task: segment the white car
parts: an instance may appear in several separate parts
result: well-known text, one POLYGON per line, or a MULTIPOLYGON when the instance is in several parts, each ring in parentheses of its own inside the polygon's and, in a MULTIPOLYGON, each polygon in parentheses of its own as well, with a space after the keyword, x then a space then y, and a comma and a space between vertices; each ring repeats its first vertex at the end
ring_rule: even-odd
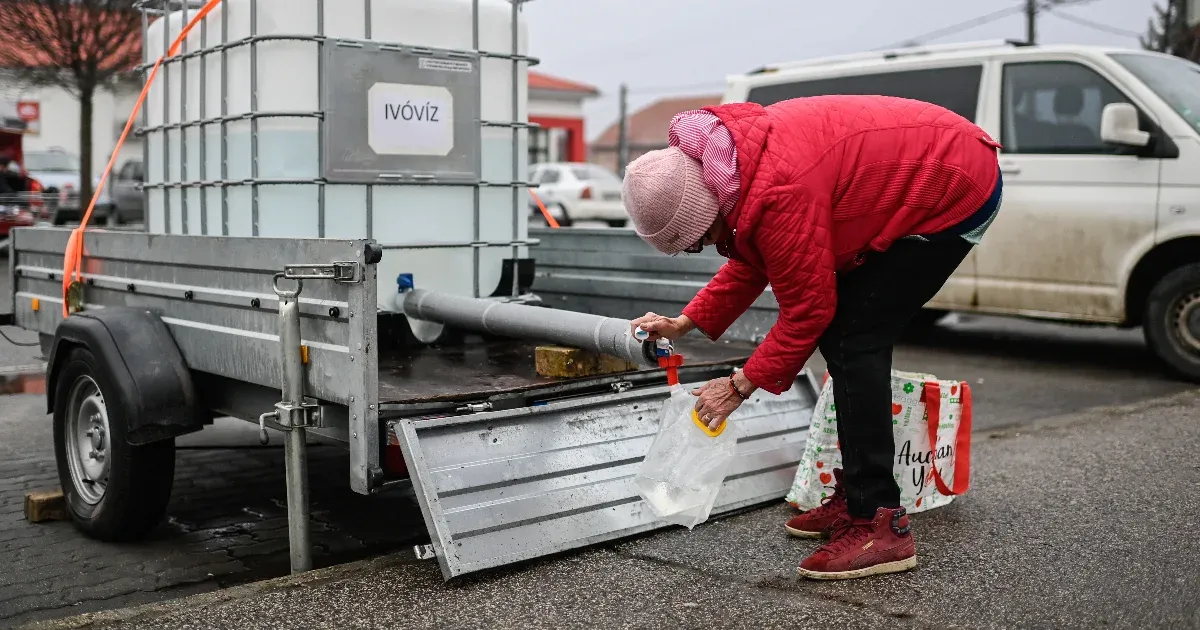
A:
POLYGON ((1002 208, 985 236, 919 318, 930 323, 947 311, 990 313, 1143 328, 1150 349, 1179 374, 1200 383, 1200 64, 1148 51, 1066 45, 1030 46, 999 42, 922 47, 772 65, 731 79, 723 102, 748 101, 766 105, 790 98, 827 94, 880 94, 933 102, 976 122, 1002 144, 1000 167, 1004 180, 1002 208))
MULTIPOLYGON (((625 227, 629 218, 621 198, 622 182, 616 174, 605 168, 591 163, 544 163, 531 166, 531 181, 538 186, 532 190, 560 225, 566 226, 578 221, 602 221, 613 227, 625 227)), ((531 214, 535 219, 542 214, 534 203, 531 208, 531 214)))

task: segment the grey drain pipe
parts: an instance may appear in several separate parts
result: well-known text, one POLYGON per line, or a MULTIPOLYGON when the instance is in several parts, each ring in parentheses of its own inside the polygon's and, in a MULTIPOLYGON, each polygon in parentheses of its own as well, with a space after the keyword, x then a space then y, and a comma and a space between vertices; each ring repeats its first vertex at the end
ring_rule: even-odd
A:
POLYGON ((658 365, 653 342, 640 342, 631 335, 629 320, 625 320, 550 308, 507 303, 492 300, 463 297, 419 289, 413 289, 406 292, 403 302, 403 313, 410 318, 439 323, 465 330, 521 339, 542 340, 613 356, 638 364, 654 367, 658 365))

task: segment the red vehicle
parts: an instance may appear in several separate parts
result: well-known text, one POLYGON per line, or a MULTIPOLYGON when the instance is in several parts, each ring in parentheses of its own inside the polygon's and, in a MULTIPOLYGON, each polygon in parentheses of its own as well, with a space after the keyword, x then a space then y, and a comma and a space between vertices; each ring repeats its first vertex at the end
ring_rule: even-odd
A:
MULTIPOLYGON (((12 228, 31 226, 36 222, 35 213, 39 212, 42 205, 40 183, 26 176, 22 168, 21 177, 11 179, 21 181, 20 190, 13 190, 11 185, 5 186, 5 191, 0 194, 0 244, 5 244, 12 228)), ((18 119, 2 118, 0 124, 0 170, 6 171, 9 163, 21 164, 22 142, 25 124, 18 119)), ((7 246, 0 248, 0 255, 7 255, 7 246)), ((6 172, 0 176, 8 176, 6 172)))

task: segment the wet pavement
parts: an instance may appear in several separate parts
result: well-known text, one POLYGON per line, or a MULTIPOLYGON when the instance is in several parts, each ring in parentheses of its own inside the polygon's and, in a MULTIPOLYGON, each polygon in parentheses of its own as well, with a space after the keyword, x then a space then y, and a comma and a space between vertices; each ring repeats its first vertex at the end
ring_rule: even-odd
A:
MULTIPOLYGON (((219 421, 215 428, 181 439, 169 518, 148 543, 118 546, 83 539, 68 523, 27 524, 20 512, 24 491, 52 489, 57 484, 49 422, 41 395, 0 396, 0 626, 169 599, 192 593, 216 591, 251 580, 287 574, 282 453, 278 446, 259 448, 253 426, 237 421, 219 421)), ((760 578, 736 577, 701 567, 679 575, 670 564, 692 558, 645 561, 606 550, 582 552, 512 573, 508 587, 494 578, 470 579, 463 588, 443 593, 436 567, 408 564, 408 545, 427 540, 414 499, 402 491, 383 497, 363 497, 348 490, 348 457, 339 446, 316 446, 310 460, 318 566, 328 566, 397 550, 401 555, 381 562, 391 567, 382 584, 413 584, 411 597, 379 586, 345 583, 345 590, 372 588, 394 609, 414 604, 413 611, 428 610, 432 602, 457 599, 502 609, 506 599, 520 599, 513 589, 552 590, 556 578, 570 584, 595 578, 598 590, 591 595, 553 592, 541 608, 548 623, 577 605, 580 611, 645 610, 643 618, 668 626, 686 625, 711 610, 700 592, 728 582, 734 598, 758 592, 760 578), (604 589, 635 592, 670 605, 646 607, 624 599, 612 599, 604 589), (630 563, 637 566, 626 585, 615 577, 630 563)), ((896 350, 895 367, 969 381, 973 385, 977 451, 986 451, 984 435, 1011 426, 1087 410, 1143 401, 1188 390, 1191 386, 1165 376, 1140 339, 1140 331, 1118 331, 984 318, 950 321, 924 342, 906 344, 896 350)), ((841 602, 832 613, 850 625, 883 620, 903 626, 922 618, 920 609, 908 617, 874 613, 856 617, 854 595, 824 594, 815 601, 791 601, 789 591, 770 588, 771 598, 728 603, 727 611, 744 611, 746 621, 812 619, 826 602, 841 602)), ((995 504, 981 480, 977 494, 928 522, 941 523, 946 536, 982 518, 1023 529, 1005 509, 1023 515, 1029 508, 1015 499, 995 504), (983 512, 955 512, 970 505, 983 512)), ((15 347, 0 339, 0 369, 39 364, 37 349, 15 347)), ((1130 434, 1129 453, 1114 447, 1107 456, 1114 461, 1154 459, 1159 453, 1130 434)), ((783 508, 775 507, 740 517, 766 534, 775 529, 783 508)), ((1011 479, 1024 474, 1031 462, 1009 459, 980 478, 1011 479)), ((1103 430, 1123 422, 1119 414, 1082 415, 1079 426, 1103 430)), ((1122 480, 1110 494, 1128 499, 1159 479, 1122 480)), ((975 577, 992 585, 1020 579, 1009 569, 975 577)), ((0 263, 0 311, 7 310, 7 272, 0 263)), ((1113 518, 1081 503, 1083 520, 1113 518)), ((4 332, 18 341, 32 341, 32 335, 8 328, 4 332)), ((737 551, 715 546, 711 562, 737 551)), ((1095 549, 1064 556, 1094 560, 1095 549)), ((1195 444, 1192 434, 1180 433, 1180 445, 1195 444)), ((949 588, 950 575, 927 589, 949 588)), ((1054 539, 1040 533, 1037 545, 1051 545, 1054 539)), ((275 593, 273 601, 284 602, 296 596, 275 593)), ((1069 497, 1076 489, 1064 486, 1059 495, 1069 497)), ((476 618, 461 611, 464 626, 476 618)), ((1014 440, 1037 454, 1036 445, 1014 440)), ((977 455, 981 469, 991 456, 977 455)), ((1153 518, 1177 518, 1166 510, 1153 518)), ((823 371, 819 356, 810 366, 823 371)), ((927 588, 918 582, 904 588, 927 588)))

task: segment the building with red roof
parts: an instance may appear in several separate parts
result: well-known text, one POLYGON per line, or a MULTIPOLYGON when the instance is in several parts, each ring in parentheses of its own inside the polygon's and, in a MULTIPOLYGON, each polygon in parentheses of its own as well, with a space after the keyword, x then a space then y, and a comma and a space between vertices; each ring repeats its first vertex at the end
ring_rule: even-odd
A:
MULTIPOLYGON (((627 120, 628 158, 630 162, 649 151, 668 147, 667 134, 670 121, 679 113, 708 106, 720 104, 721 94, 690 96, 664 98, 653 102, 632 113, 627 120)), ((618 166, 619 134, 619 121, 615 121, 593 141, 589 160, 617 172, 618 166)))
POLYGON ((598 89, 593 86, 531 70, 528 77, 529 89, 529 121, 542 127, 531 132, 529 145, 530 163, 549 162, 582 162, 587 160, 587 150, 583 110, 583 102, 599 95, 598 89))

